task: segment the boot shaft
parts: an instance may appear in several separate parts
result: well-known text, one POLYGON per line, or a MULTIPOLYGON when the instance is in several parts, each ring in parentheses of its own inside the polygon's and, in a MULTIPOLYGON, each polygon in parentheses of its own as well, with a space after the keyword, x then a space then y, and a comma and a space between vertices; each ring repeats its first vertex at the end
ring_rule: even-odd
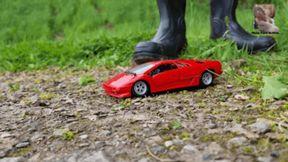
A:
MULTIPOLYGON (((177 23, 184 23, 183 25, 185 26, 185 16, 186 4, 186 0, 157 0, 157 4, 159 9, 160 19, 160 26, 162 26, 164 28, 170 28, 171 24, 173 26, 177 25, 177 23)), ((183 30, 185 30, 184 28, 183 30)))
POLYGON ((167 37, 174 37, 178 34, 183 35, 185 36, 186 32, 185 14, 186 6, 186 0, 157 0, 157 4, 159 9, 160 19, 160 25, 158 29, 157 33, 152 40, 157 41, 167 39, 167 37))
POLYGON ((173 17, 178 16, 176 17, 185 16, 186 4, 186 0, 157 0, 157 4, 159 9, 160 17, 162 18, 171 17, 171 16, 173 17))

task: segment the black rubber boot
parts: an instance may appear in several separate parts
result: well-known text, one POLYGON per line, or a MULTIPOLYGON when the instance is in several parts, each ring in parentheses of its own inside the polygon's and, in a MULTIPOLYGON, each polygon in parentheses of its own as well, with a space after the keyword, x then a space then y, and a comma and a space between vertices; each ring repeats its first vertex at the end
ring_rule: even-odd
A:
POLYGON ((181 51, 187 44, 186 35, 185 12, 186 4, 186 0, 157 0, 160 16, 160 25, 158 29, 157 33, 151 41, 145 42, 140 42, 135 48, 134 56, 132 61, 137 64, 141 64, 146 62, 165 59, 173 59, 178 57, 181 51))
POLYGON ((244 49, 248 50, 248 52, 252 53, 256 53, 262 51, 268 51, 273 48, 276 44, 276 42, 274 38, 269 36, 254 36, 244 30, 240 25, 237 20, 236 15, 236 9, 238 4, 238 0, 211 0, 211 39, 215 39, 223 37, 229 39, 230 39, 235 42, 239 50, 240 49, 244 49), (225 19, 226 15, 227 16, 229 21, 226 25, 225 19))

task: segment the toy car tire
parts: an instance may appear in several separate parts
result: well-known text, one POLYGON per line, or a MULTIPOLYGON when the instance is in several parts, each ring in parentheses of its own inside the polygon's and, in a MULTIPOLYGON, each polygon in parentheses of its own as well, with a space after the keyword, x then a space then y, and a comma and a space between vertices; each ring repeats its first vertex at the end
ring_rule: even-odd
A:
POLYGON ((206 87, 212 85, 214 80, 213 74, 211 72, 205 71, 202 75, 200 79, 200 82, 202 87, 206 87))
POLYGON ((149 87, 147 83, 143 81, 138 81, 133 85, 132 90, 132 92, 134 96, 139 97, 144 97, 148 95, 149 91, 149 87))

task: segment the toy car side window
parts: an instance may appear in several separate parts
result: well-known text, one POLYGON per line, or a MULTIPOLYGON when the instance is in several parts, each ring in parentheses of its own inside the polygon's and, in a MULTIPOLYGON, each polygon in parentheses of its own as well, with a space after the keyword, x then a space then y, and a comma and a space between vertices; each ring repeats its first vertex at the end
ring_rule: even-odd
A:
POLYGON ((177 66, 183 68, 184 67, 188 67, 190 65, 183 63, 177 63, 177 66))
POLYGON ((150 76, 154 76, 160 73, 162 73, 170 70, 177 69, 177 66, 174 64, 165 64, 158 66, 155 70, 151 71, 150 76))

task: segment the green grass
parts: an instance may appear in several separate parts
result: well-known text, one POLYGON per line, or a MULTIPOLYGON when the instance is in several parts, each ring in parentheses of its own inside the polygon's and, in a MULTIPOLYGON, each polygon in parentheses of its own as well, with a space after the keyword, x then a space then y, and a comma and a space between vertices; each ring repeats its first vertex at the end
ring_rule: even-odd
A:
MULTIPOLYGON (((135 45, 140 41, 150 39, 156 31, 159 19, 156 4, 154 0, 134 0, 136 1, 125 0, 118 1, 92 0, 32 0, 28 2, 19 0, 10 1, 8 0, 2 0, 0 7, 0 23, 1 27, 0 34, 0 71, 9 71, 14 72, 26 70, 44 69, 51 66, 85 68, 92 68, 102 66, 108 67, 121 66, 129 66, 135 45)), ((288 20, 287 16, 288 6, 288 2, 283 0, 257 0, 259 1, 246 0, 240 1, 237 13, 239 21, 248 32, 253 32, 252 24, 253 20, 252 5, 255 2, 274 2, 277 6, 276 24, 281 28, 281 34, 275 36, 279 44, 276 50, 268 53, 261 53, 254 56, 248 55, 245 51, 237 50, 235 46, 231 42, 222 40, 214 41, 209 39, 210 30, 209 15, 209 0, 203 1, 198 0, 196 1, 187 1, 187 11, 186 15, 187 27, 187 35, 189 43, 188 49, 183 53, 182 58, 197 59, 217 59, 223 61, 224 65, 228 62, 236 59, 245 58, 248 62, 248 66, 242 70, 249 71, 254 74, 252 78, 238 78, 243 82, 249 84, 264 75, 278 75, 287 76, 288 66, 287 62, 288 42, 286 38, 288 31, 288 20)), ((225 66, 225 71, 229 74, 233 75, 234 71, 225 66)), ((287 81, 284 76, 282 80, 287 81)))

